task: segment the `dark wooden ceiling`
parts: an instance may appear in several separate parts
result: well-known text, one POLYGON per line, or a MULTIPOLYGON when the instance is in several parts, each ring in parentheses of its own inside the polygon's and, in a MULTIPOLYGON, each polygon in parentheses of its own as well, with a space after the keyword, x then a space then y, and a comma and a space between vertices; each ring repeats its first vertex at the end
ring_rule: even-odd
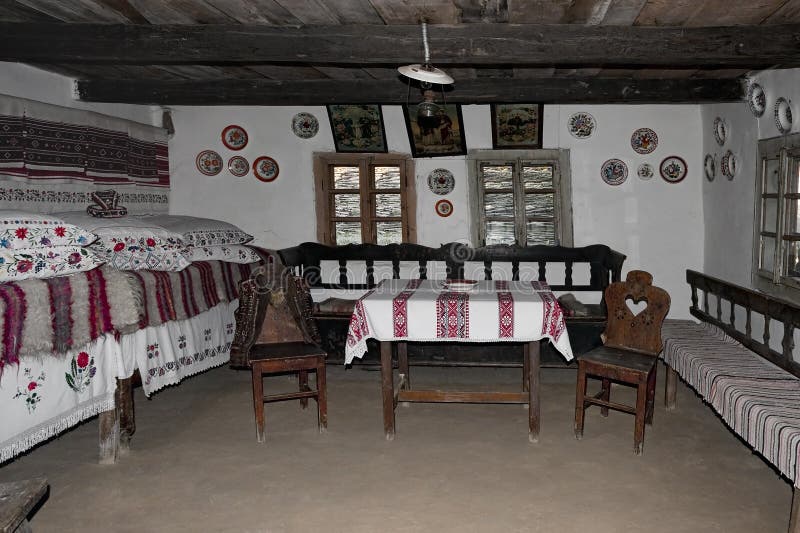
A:
POLYGON ((395 67, 423 59, 419 22, 423 17, 429 22, 432 61, 457 79, 447 96, 451 101, 643 102, 731 101, 742 97, 741 77, 753 69, 800 66, 800 0, 70 0, 0 0, 0 60, 24 62, 78 79, 78 93, 84 100, 163 104, 305 104, 343 102, 405 103, 408 90, 395 67))

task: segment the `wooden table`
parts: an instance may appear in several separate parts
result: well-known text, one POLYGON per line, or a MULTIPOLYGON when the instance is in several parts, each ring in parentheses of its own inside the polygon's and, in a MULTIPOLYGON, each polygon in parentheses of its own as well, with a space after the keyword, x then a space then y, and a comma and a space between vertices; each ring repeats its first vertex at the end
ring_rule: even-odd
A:
POLYGON ((345 356, 346 364, 367 352, 366 341, 371 337, 380 341, 382 394, 384 429, 387 440, 393 440, 395 433, 395 408, 399 402, 488 403, 512 403, 529 405, 529 441, 537 442, 540 428, 539 388, 541 339, 549 339, 567 360, 573 359, 561 309, 555 297, 546 284, 540 282, 486 281, 475 282, 468 290, 455 290, 463 286, 444 280, 393 280, 384 281, 356 302, 349 329, 345 356), (523 350, 523 371, 522 390, 518 392, 498 391, 462 391, 416 390, 411 388, 407 350, 407 342, 473 342, 490 343, 509 342, 522 344, 523 350), (394 342, 397 346, 399 384, 395 392, 392 356, 394 342))

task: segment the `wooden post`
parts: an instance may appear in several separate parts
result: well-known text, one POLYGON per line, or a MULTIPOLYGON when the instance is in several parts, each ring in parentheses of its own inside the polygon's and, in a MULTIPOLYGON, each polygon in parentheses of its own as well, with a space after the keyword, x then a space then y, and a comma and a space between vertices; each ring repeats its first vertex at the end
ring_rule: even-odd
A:
POLYGON ((115 408, 99 414, 99 464, 115 464, 119 453, 120 435, 120 425, 119 410, 115 408))
POLYGON ((132 378, 117 379, 117 388, 115 394, 115 401, 119 415, 120 431, 120 444, 119 453, 126 456, 130 450, 130 443, 132 436, 135 432, 135 418, 134 403, 132 391, 132 378))
POLYGON ((403 388, 411 390, 410 372, 408 358, 408 347, 407 342, 397 342, 397 350, 398 368, 401 375, 401 380, 404 384, 403 388))
POLYGON ((385 438, 390 441, 394 440, 395 434, 394 395, 393 384, 392 349, 392 342, 384 341, 380 343, 381 371, 383 414, 385 438))
POLYGON ((667 410, 674 410, 676 407, 676 394, 678 375, 676 371, 668 366, 667 365, 665 396, 665 406, 667 410))
POLYGON ((788 533, 800 533, 800 495, 798 495, 798 491, 797 487, 793 487, 793 493, 792 506, 789 526, 788 529, 788 533))
POLYGON ((540 427, 540 341, 531 341, 527 353, 529 360, 528 367, 529 375, 528 379, 529 385, 529 441, 533 443, 538 442, 540 427))

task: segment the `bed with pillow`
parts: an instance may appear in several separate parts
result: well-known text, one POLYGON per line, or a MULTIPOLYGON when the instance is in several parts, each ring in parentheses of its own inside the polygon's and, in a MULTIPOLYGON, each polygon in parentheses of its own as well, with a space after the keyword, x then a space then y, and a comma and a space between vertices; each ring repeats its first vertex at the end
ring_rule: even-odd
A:
POLYGON ((114 462, 118 450, 120 422, 128 438, 133 431, 132 410, 120 418, 119 403, 130 403, 130 378, 138 371, 146 395, 197 373, 227 363, 235 326, 234 312, 238 304, 238 284, 258 262, 269 257, 245 244, 253 238, 233 225, 214 220, 176 216, 123 216, 116 218, 91 216, 84 212, 70 212, 47 215, 0 210, 0 448, 0 464, 92 416, 101 414, 101 461, 114 462))

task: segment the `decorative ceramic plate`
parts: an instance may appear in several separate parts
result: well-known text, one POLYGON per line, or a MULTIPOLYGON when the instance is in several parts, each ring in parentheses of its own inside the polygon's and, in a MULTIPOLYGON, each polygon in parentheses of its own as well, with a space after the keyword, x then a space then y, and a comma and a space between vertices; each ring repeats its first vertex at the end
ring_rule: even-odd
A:
POLYGON ((716 141, 719 146, 723 146, 727 140, 728 132, 728 128, 726 123, 721 117, 717 117, 714 121, 713 126, 713 131, 714 137, 716 141))
POLYGON ((688 168, 684 159, 678 156, 668 156, 660 163, 660 174, 664 180, 670 183, 677 183, 681 181, 686 177, 688 168))
POLYGON ((466 292, 471 290, 479 283, 475 280, 458 279, 460 280, 452 279, 454 280, 447 280, 444 285, 447 290, 458 292, 466 292))
POLYGON ((277 163, 272 157, 262 156, 256 159, 253 164, 253 172, 256 178, 261 181, 268 182, 274 181, 278 177, 279 171, 279 167, 277 163))
POLYGON ((319 127, 318 119, 313 114, 305 112, 300 112, 295 115, 292 120, 292 132, 298 137, 304 139, 308 139, 313 137, 317 134, 319 127))
POLYGON ((619 185, 628 179, 628 169, 626 164, 620 159, 609 159, 602 164, 601 171, 601 176, 604 182, 610 185, 619 185))
POLYGON ((721 160, 720 170, 722 174, 729 180, 733 180, 736 173, 737 167, 737 160, 735 154, 729 149, 724 155, 721 160))
POLYGON ((441 217, 448 217, 452 214, 453 210, 453 204, 448 200, 444 199, 436 202, 435 206, 435 210, 437 214, 441 217))
POLYGON ((643 163, 638 166, 637 171, 637 175, 640 179, 645 180, 649 180, 653 178, 654 174, 654 170, 651 164, 647 163, 643 163))
POLYGON ((648 154, 653 152, 658 146, 658 136, 651 128, 639 128, 633 132, 631 139, 631 145, 634 151, 639 154, 648 154))
POLYGON ((223 167, 223 161, 220 155, 216 152, 212 150, 204 150, 199 153, 196 158, 196 167, 203 175, 212 176, 219 174, 223 167))
POLYGON ((715 180, 716 173, 716 164, 714 156, 710 154, 706 154, 704 161, 704 170, 705 176, 710 182, 715 180))
POLYGON ((597 124, 595 119, 591 114, 584 112, 578 112, 570 116, 568 120, 568 129, 570 134, 574 137, 581 139, 587 138, 591 136, 597 124))
POLYGON ((249 163, 245 157, 239 156, 234 156, 229 159, 228 164, 228 169, 230 173, 237 177, 242 177, 248 174, 250 168, 249 163))
POLYGON ((432 192, 438 195, 446 195, 453 191, 455 184, 455 180, 451 171, 443 168, 437 168, 430 172, 428 176, 428 186, 432 192))
POLYGON ((235 125, 230 125, 223 129, 221 136, 222 142, 228 149, 235 150, 241 150, 248 144, 248 134, 242 127, 235 125))
POLYGON ((748 105, 754 116, 759 117, 763 116, 767 107, 766 94, 763 88, 759 83, 751 83, 748 88, 747 97, 748 105))
POLYGON ((785 134, 791 132, 793 119, 790 101, 785 98, 781 97, 776 100, 774 107, 774 115, 776 126, 780 133, 785 134))

